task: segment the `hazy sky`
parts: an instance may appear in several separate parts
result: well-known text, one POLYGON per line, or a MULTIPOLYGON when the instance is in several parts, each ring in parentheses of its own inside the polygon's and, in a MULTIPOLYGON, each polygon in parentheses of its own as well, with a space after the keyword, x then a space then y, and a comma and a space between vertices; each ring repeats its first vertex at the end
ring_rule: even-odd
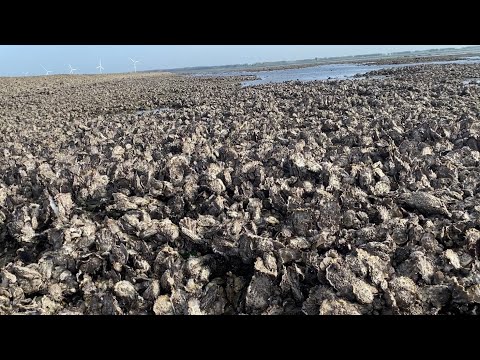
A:
POLYGON ((41 65, 55 74, 68 73, 68 63, 78 69, 77 73, 95 73, 100 59, 104 68, 104 72, 123 72, 132 71, 133 67, 129 57, 140 61, 137 65, 137 70, 163 69, 181 67, 253 63, 266 61, 291 60, 320 57, 324 57, 378 53, 448 47, 462 47, 463 45, 329 45, 127 45, 7 45, 0 45, 0 76, 20 76, 26 72, 30 75, 41 75, 46 74, 41 65))

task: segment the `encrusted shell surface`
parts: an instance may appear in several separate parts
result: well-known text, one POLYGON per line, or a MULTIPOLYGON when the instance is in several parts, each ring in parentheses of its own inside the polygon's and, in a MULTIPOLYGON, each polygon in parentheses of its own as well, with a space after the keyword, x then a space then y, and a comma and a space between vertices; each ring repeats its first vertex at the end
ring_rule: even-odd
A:
POLYGON ((479 258, 480 254, 480 132, 478 108, 479 85, 464 80, 478 77, 480 64, 427 64, 378 70, 350 80, 295 82, 242 87, 238 83, 252 77, 191 77, 161 73, 147 73, 88 76, 11 77, 0 80, 0 314, 314 314, 478 314, 480 298, 479 258))

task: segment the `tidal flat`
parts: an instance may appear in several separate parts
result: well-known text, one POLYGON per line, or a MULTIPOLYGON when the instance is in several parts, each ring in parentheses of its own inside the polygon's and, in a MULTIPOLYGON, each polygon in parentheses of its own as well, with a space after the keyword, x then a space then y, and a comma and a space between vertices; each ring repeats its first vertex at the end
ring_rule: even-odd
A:
POLYGON ((480 64, 425 64, 372 71, 360 79, 273 83, 242 87, 241 83, 253 77, 192 77, 165 73, 112 75, 88 75, 0 78, 0 314, 379 314, 479 314, 480 297, 480 83, 480 64))

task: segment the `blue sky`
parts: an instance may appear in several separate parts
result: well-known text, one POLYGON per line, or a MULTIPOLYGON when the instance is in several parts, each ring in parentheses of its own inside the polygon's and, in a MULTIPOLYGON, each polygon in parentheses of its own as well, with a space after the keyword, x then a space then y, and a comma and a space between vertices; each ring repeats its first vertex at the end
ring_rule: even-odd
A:
POLYGON ((140 61, 137 65, 137 70, 163 69, 181 67, 253 63, 267 61, 293 60, 309 58, 378 53, 448 47, 462 47, 462 45, 325 45, 0 45, 0 76, 20 76, 26 72, 30 75, 41 75, 45 73, 42 66, 56 74, 68 72, 68 63, 78 69, 77 73, 97 73, 96 67, 101 59, 106 72, 126 72, 134 70, 129 57, 140 61))

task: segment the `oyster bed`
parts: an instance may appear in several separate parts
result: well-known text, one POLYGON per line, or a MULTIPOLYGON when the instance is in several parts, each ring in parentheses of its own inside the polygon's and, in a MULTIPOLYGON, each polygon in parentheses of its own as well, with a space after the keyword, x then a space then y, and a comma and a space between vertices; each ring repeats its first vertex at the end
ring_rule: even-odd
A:
POLYGON ((479 169, 480 93, 478 84, 464 85, 464 79, 480 77, 480 65, 423 65, 369 73, 381 77, 344 81, 272 84, 240 88, 241 78, 192 78, 166 74, 146 75, 62 76, 0 79, 0 314, 477 314, 480 300, 480 236, 479 169))

